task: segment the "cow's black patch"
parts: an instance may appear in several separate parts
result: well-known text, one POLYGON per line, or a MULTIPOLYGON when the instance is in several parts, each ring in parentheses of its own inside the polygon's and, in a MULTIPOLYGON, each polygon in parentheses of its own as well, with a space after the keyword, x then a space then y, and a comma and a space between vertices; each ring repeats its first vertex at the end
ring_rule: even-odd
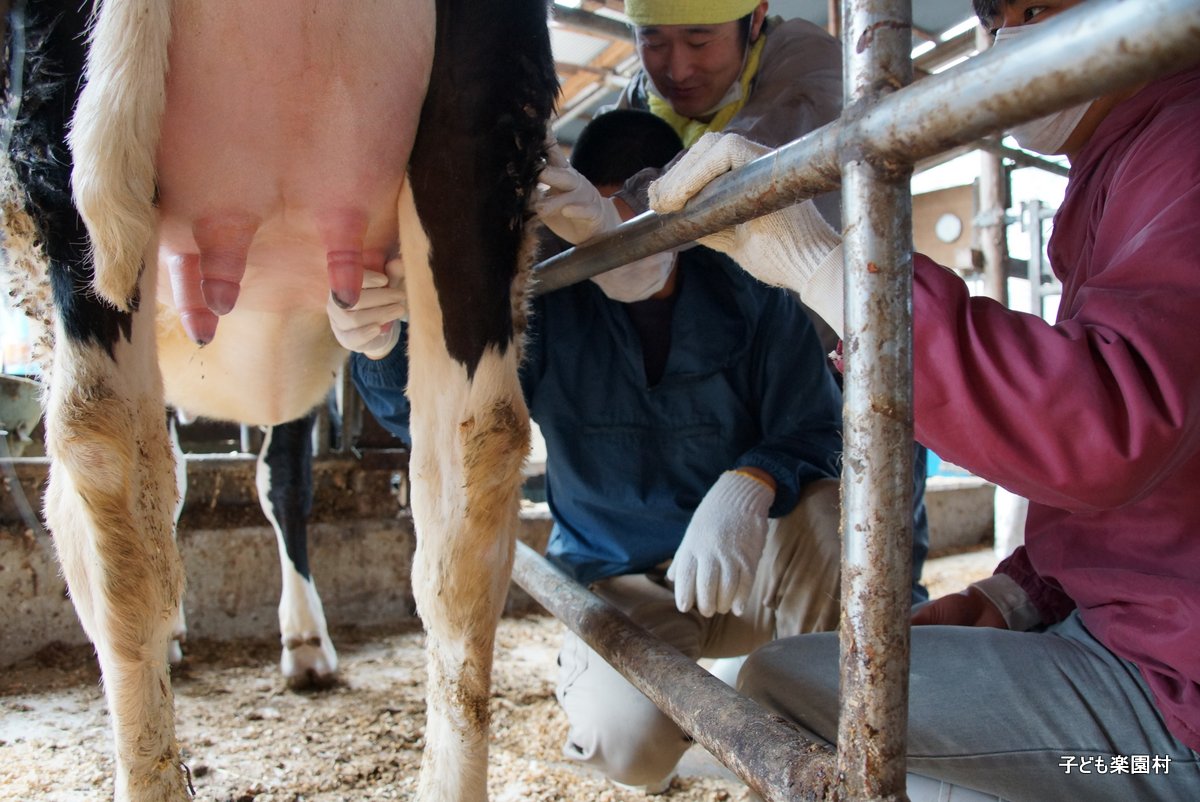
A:
POLYGON ((545 132, 558 87, 549 40, 546 0, 438 0, 434 63, 410 164, 410 175, 418 212, 431 242, 433 277, 443 314, 445 343, 452 358, 464 364, 472 377, 486 347, 496 344, 503 353, 514 336, 510 292, 541 159, 545 158, 545 132))
POLYGON ((5 52, 7 57, 4 105, 6 112, 15 103, 15 113, 8 148, 16 178, 24 191, 26 209, 34 221, 50 264, 50 279, 57 314, 70 340, 101 345, 112 357, 118 337, 130 338, 131 314, 119 311, 97 297, 91 289, 93 270, 87 231, 71 199, 72 157, 65 140, 82 84, 86 54, 86 34, 92 3, 75 0, 15 0, 9 14, 5 52), (20 97, 8 97, 12 87, 21 86, 20 97), (13 48, 14 37, 23 38, 24 46, 13 48))
POLYGON ((284 541, 286 552, 297 572, 307 580, 310 576, 307 545, 307 523, 313 504, 312 453, 312 432, 316 417, 315 411, 302 418, 273 427, 261 458, 268 472, 268 486, 265 501, 270 506, 284 541))

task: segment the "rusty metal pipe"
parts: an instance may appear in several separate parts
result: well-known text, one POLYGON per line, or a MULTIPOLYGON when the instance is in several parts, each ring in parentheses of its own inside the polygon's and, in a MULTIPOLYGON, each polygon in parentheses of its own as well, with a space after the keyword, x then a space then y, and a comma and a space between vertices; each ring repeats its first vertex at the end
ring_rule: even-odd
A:
POLYGON ((1008 306, 1007 277, 1005 268, 1008 255, 1005 205, 1007 196, 1008 176, 1000 155, 981 149, 978 157, 980 161, 979 176, 976 189, 978 213, 974 223, 982 256, 983 294, 1004 305, 1008 306))
MULTIPOLYGON (((906 801, 906 747, 912 528, 913 448, 911 310, 912 280, 911 165, 880 162, 863 149, 843 149, 842 219, 847 221, 844 234, 845 286, 845 386, 843 413, 845 446, 842 476, 842 613, 840 631, 841 700, 837 743, 838 769, 846 784, 841 799, 880 802, 906 801)), ((846 108, 875 108, 912 81, 911 40, 911 0, 845 0, 843 11, 843 67, 846 108)))
POLYGON ((1069 177, 1070 170, 1068 166, 1028 152, 1003 145, 995 138, 985 138, 975 143, 976 149, 1012 161, 1018 167, 1036 168, 1064 178, 1069 177))
POLYGON ((1200 4, 1193 0, 1092 0, 1038 25, 1039 31, 896 92, 871 105, 852 107, 839 119, 712 183, 679 213, 660 217, 648 211, 609 235, 546 260, 537 267, 534 293, 548 292, 649 255, 680 246, 702 236, 838 187, 844 150, 887 168, 898 168, 1069 105, 1200 62, 1200 4))
POLYGON ((805 740, 798 729, 739 694, 683 654, 642 629, 622 613, 578 584, 526 545, 518 541, 512 579, 580 637, 708 751, 769 802, 792 802, 823 799, 835 780, 834 754, 827 747, 805 740))
POLYGON ((630 27, 622 22, 555 2, 552 6, 552 20, 571 30, 576 30, 611 41, 619 41, 630 42, 634 41, 634 35, 630 27))

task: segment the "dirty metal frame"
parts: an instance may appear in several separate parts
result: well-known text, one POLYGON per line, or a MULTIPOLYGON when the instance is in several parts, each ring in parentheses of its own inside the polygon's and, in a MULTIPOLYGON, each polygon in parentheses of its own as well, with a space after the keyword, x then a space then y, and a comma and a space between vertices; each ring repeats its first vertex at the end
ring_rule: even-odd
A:
POLYGON ((908 165, 1017 124, 1195 63, 1200 52, 1200 8, 1194 0, 1092 0, 1038 25, 1040 30, 891 94, 869 108, 851 108, 835 121, 715 181, 678 213, 660 216, 647 211, 610 234, 547 259, 536 267, 534 294, 552 291, 655 253, 676 248, 705 235, 839 187, 842 149, 858 149, 880 163, 908 165))
MULTIPOLYGON (((843 800, 905 800, 912 527, 913 447, 911 313, 912 237, 910 181, 913 161, 879 157, 868 148, 841 148, 843 243, 845 276, 842 519, 842 556, 840 646, 841 696, 837 740, 837 763, 843 800)), ((874 108, 912 82, 911 39, 911 0, 844 0, 842 18, 844 105, 851 116, 874 108)))
POLYGON ((835 784, 835 755, 829 747, 810 743, 796 726, 768 712, 701 667, 698 663, 631 621, 626 615, 581 586, 524 543, 517 542, 512 578, 535 599, 575 632, 602 657, 720 761, 769 802, 802 799, 821 799, 835 784))
POLYGON ((662 217, 646 213, 603 238, 539 264, 535 292, 547 292, 837 187, 842 182, 846 266, 846 342, 845 453, 843 477, 842 698, 836 765, 831 776, 831 752, 794 734, 787 745, 787 724, 745 701, 675 650, 661 644, 522 545, 518 552, 513 578, 769 802, 801 799, 906 800, 905 779, 912 442, 911 329, 911 201, 907 182, 914 162, 1016 124, 1195 63, 1200 49, 1200 3, 1195 0, 1095 0, 1038 25, 1038 32, 910 87, 911 0, 843 0, 846 111, 840 119, 712 183, 679 213, 662 217))

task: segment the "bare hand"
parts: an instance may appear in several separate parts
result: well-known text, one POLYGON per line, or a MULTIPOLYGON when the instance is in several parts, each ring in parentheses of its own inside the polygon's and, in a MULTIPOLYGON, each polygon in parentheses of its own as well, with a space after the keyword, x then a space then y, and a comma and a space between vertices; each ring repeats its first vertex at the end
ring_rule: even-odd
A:
POLYGON ((1004 618, 1000 611, 984 594, 974 587, 970 587, 964 591, 941 597, 921 607, 912 617, 911 622, 914 626, 923 625, 943 625, 1008 628, 1004 618))

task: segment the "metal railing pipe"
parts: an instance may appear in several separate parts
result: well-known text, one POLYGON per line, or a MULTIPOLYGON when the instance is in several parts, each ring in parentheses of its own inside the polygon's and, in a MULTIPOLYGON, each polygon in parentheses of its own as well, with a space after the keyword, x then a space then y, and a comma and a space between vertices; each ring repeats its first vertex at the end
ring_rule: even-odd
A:
MULTIPOLYGON (((843 533, 840 644, 840 709, 837 744, 838 770, 845 783, 843 799, 881 802, 906 800, 906 748, 913 479, 911 304, 912 284, 911 163, 897 165, 875 161, 865 150, 844 149, 841 215, 844 221, 845 371, 843 410, 842 529, 843 533)), ((912 81, 911 42, 911 0, 845 0, 843 7, 843 65, 845 107, 873 107, 912 81)))
POLYGON ((976 187, 976 207, 978 211, 973 224, 975 229, 982 260, 982 293, 1008 307, 1007 277, 1005 267, 1008 257, 1006 216, 1005 207, 1007 195, 1008 177, 1000 155, 981 149, 979 153, 979 176, 976 187))
POLYGON ((895 92, 869 107, 850 107, 841 118, 715 181, 679 213, 661 216, 646 212, 603 238, 560 254, 538 265, 533 292, 552 291, 651 254, 674 248, 707 234, 838 187, 843 150, 862 153, 862 158, 886 167, 908 164, 1057 109, 1195 64, 1200 60, 1200 2, 1196 0, 1093 0, 1037 25, 1038 31, 895 92))
POLYGON ((980 151, 997 155, 1014 163, 1015 168, 1035 168, 1063 177, 1069 177, 1069 166, 1029 152, 1001 144, 997 137, 987 137, 962 145, 918 161, 913 166, 914 175, 936 168, 964 155, 980 151))
POLYGON ((798 729, 739 694, 692 660, 635 624, 628 617, 575 582, 525 544, 517 542, 512 579, 584 641, 706 749, 768 802, 794 802, 800 799, 822 799, 835 782, 835 758, 830 748, 807 741, 798 729))
POLYGON ((633 42, 634 38, 633 33, 629 26, 619 21, 555 2, 552 7, 551 19, 567 28, 584 32, 611 41, 633 42))
POLYGON ((1036 168, 1061 177, 1068 177, 1070 170, 1068 166, 1028 152, 1003 145, 995 138, 988 137, 977 141, 974 148, 1011 161, 1018 167, 1036 168))

